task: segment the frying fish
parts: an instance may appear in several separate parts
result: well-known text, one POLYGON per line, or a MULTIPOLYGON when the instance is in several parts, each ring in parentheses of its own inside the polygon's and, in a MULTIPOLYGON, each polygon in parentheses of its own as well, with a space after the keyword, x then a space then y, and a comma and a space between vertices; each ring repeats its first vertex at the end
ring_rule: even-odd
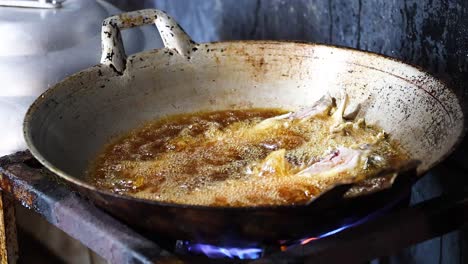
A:
MULTIPOLYGON (((309 106, 296 111, 286 111, 278 109, 260 109, 230 110, 183 115, 167 118, 158 122, 154 122, 133 131, 107 146, 89 170, 89 180, 99 187, 115 192, 137 197, 173 203, 224 206, 246 206, 296 204, 306 203, 337 184, 354 182, 371 177, 384 169, 395 165, 407 158, 405 153, 382 129, 366 124, 364 119, 351 120, 343 118, 349 98, 344 91, 338 100, 327 94, 309 106)), ((348 110, 351 116, 357 116, 356 110, 348 110)))

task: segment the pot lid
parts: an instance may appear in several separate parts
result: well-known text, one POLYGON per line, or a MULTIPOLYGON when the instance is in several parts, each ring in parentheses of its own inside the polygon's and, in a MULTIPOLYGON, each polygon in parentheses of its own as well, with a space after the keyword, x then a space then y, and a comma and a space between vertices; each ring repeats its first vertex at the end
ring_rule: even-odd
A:
POLYGON ((103 7, 99 3, 94 0, 83 0, 47 1, 20 0, 14 1, 4 0, 0 0, 0 34, 2 41, 0 41, 0 56, 13 56, 45 54, 50 52, 69 48, 99 35, 102 21, 109 15, 103 7), (29 7, 11 7, 2 6, 2 2, 31 2, 35 2, 49 6, 45 8, 29 7))

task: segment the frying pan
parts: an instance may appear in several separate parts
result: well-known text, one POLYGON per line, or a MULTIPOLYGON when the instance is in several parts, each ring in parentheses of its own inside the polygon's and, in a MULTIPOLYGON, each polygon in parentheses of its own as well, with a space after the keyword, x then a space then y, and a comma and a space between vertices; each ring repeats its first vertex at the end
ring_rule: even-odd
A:
POLYGON ((154 238, 161 236, 174 238, 220 242, 232 239, 271 241, 302 236, 319 228, 345 224, 354 217, 360 217, 386 205, 409 191, 414 180, 449 155, 463 135, 464 121, 462 109, 456 96, 446 85, 418 68, 376 54, 345 48, 307 43, 272 41, 238 41, 196 44, 170 16, 160 10, 148 9, 126 13, 105 19, 102 28, 102 56, 100 64, 77 73, 65 79, 41 95, 29 109, 24 122, 25 139, 31 152, 38 160, 98 206, 135 228, 154 238), (147 121, 169 115, 203 110, 238 109, 253 107, 279 107, 293 110, 309 105, 326 93, 338 98, 344 88, 349 96, 349 110, 361 105, 357 118, 364 117, 367 123, 379 125, 404 147, 413 159, 420 161, 419 167, 408 166, 396 177, 392 173, 352 185, 337 186, 307 205, 248 207, 215 207, 172 204, 128 197, 97 189, 83 180, 87 166, 104 144, 114 137, 147 121), (120 30, 154 22, 166 47, 126 56, 121 37, 120 30))

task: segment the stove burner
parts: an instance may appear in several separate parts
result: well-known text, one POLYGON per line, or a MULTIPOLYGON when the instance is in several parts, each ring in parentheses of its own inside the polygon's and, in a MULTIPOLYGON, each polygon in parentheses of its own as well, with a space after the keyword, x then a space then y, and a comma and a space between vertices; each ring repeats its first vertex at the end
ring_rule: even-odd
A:
MULTIPOLYGON (((212 259, 234 259, 249 260, 261 258, 265 253, 266 248, 270 251, 270 246, 263 247, 256 244, 248 243, 243 246, 220 246, 199 242, 186 241, 178 240, 176 243, 175 252, 179 254, 189 254, 205 256, 212 259)), ((371 213, 364 217, 326 232, 296 240, 281 240, 275 245, 273 245, 273 251, 286 251, 292 246, 308 244, 316 240, 331 236, 350 228, 364 223, 373 219, 389 211, 403 201, 405 197, 403 194, 399 199, 396 199, 380 209, 371 213)))
MULTIPOLYGON (((259 259, 264 255, 266 247, 251 244, 242 246, 219 246, 203 243, 178 240, 176 243, 176 253, 182 254, 187 255, 185 254, 201 255, 213 259, 237 259, 246 260, 259 259)), ((314 237, 309 237, 297 240, 284 240, 280 241, 275 245, 268 247, 269 251, 272 247, 273 251, 285 251, 290 247, 296 245, 304 245, 316 240, 333 235, 346 229, 361 223, 365 222, 363 218, 362 220, 348 225, 343 226, 314 237)), ((365 221, 369 220, 366 216, 365 221)))
POLYGON ((248 260, 257 259, 261 257, 264 250, 260 247, 255 246, 239 247, 221 247, 208 244, 200 243, 195 243, 187 241, 182 241, 178 240, 176 244, 176 250, 180 252, 181 250, 192 254, 199 255, 204 255, 209 258, 218 259, 235 259, 248 260))

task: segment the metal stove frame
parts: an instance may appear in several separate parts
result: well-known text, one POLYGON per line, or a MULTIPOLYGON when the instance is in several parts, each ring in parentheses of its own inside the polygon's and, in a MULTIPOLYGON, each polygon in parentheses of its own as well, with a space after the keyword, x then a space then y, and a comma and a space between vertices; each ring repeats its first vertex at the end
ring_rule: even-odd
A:
MULTIPOLYGON (((14 211, 14 201, 20 202, 24 206, 37 212, 49 222, 97 253, 111 263, 198 263, 204 259, 177 256, 123 224, 68 188, 60 179, 37 162, 29 152, 25 151, 0 158, 0 263, 16 263, 18 256, 14 211)), ((460 227, 468 221, 468 193, 450 194, 431 199, 411 207, 405 208, 340 232, 334 235, 317 240, 305 245, 296 245, 283 252, 268 254, 261 259, 246 261, 250 263, 265 264, 316 263, 361 263, 383 256, 390 255, 406 247, 444 234, 460 227)), ((448 173, 455 168, 446 162, 438 167, 448 173)), ((209 260, 214 263, 218 260, 209 260)))

